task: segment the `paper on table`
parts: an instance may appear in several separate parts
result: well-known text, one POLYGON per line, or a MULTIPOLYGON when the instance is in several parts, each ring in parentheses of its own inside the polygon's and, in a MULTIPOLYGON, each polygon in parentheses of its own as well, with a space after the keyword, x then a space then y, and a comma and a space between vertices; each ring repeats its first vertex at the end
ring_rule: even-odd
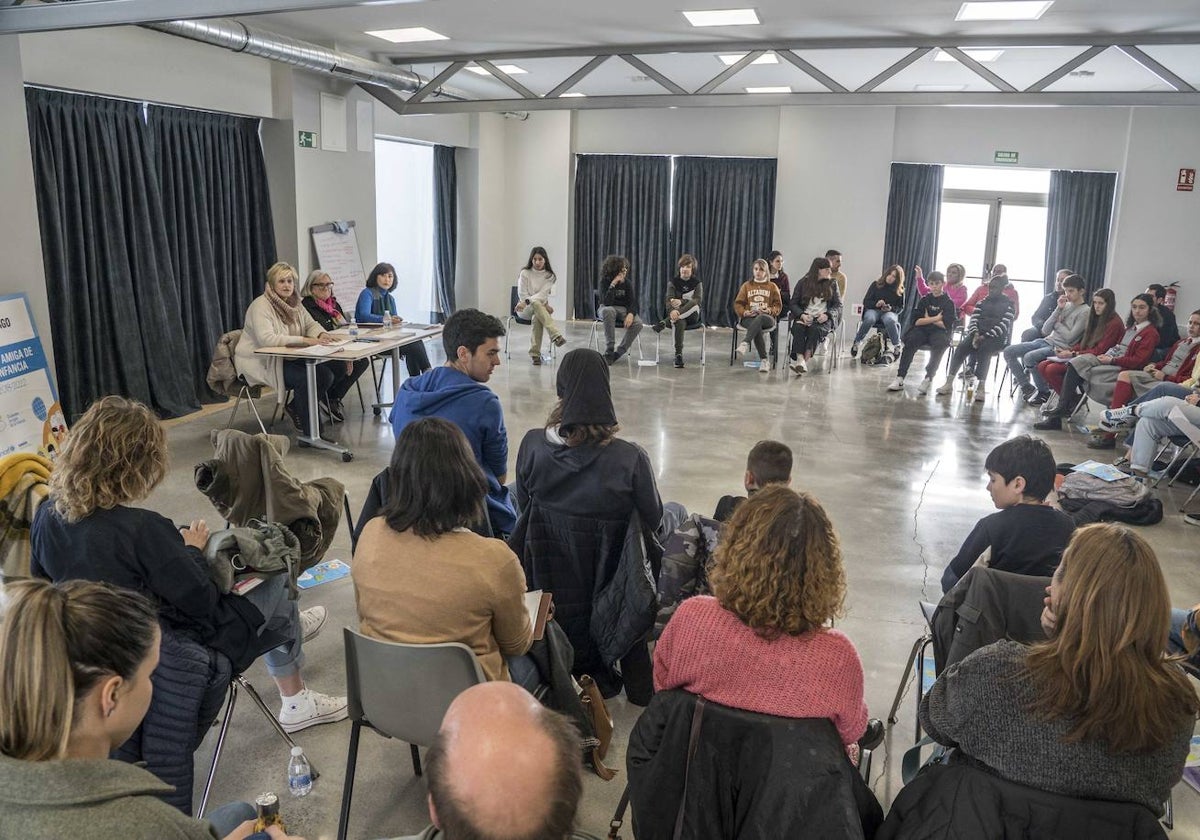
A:
POLYGON ((319 344, 310 346, 292 347, 289 345, 288 349, 292 349, 301 354, 320 357, 328 356, 340 351, 340 347, 335 345, 323 345, 319 344))

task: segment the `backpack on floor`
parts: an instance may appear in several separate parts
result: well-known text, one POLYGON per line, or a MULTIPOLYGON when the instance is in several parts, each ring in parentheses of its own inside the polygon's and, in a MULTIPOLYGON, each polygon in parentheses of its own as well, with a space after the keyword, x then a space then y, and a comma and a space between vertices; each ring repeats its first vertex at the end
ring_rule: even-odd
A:
POLYGON ((1083 502, 1103 502, 1117 507, 1132 508, 1138 505, 1150 494, 1147 486, 1131 477, 1118 479, 1114 481, 1106 481, 1086 473, 1072 472, 1066 476, 1058 490, 1058 494, 1061 499, 1068 499, 1083 502))
POLYGON ((883 340, 880 332, 873 332, 864 342, 860 351, 860 364, 872 364, 881 355, 883 347, 883 340))

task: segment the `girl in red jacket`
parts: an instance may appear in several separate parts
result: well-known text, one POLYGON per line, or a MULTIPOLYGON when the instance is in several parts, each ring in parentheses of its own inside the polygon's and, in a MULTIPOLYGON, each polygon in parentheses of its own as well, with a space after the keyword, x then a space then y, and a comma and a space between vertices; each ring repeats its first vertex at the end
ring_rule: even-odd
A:
POLYGON ((1067 360, 1077 355, 1098 354, 1117 343, 1124 331, 1124 325, 1116 310, 1115 296, 1110 289, 1099 289, 1092 298, 1092 310, 1089 315, 1083 338, 1073 347, 1039 363, 1033 379, 1039 391, 1027 401, 1032 405, 1040 405, 1046 403, 1052 391, 1056 395, 1060 392, 1067 367, 1067 360))
POLYGON ((1059 406, 1042 421, 1033 426, 1039 430, 1060 430, 1062 419, 1071 416, 1090 389, 1109 388, 1109 394, 1122 370, 1139 370, 1148 364, 1158 343, 1158 327, 1161 322, 1151 294, 1142 294, 1132 298, 1130 313, 1126 320, 1126 330, 1119 343, 1098 354, 1077 354, 1069 360, 1060 392, 1059 406))

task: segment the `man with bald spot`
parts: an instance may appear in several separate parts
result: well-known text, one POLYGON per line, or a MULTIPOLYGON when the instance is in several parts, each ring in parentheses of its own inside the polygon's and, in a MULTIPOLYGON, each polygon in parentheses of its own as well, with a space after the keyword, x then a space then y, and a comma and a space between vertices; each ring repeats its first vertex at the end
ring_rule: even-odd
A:
POLYGON ((476 685, 459 695, 449 707, 426 759, 429 816, 433 824, 422 832, 402 840, 562 840, 591 836, 573 832, 578 803, 582 792, 580 738, 573 726, 562 716, 543 707, 529 692, 510 682, 492 682, 476 685))

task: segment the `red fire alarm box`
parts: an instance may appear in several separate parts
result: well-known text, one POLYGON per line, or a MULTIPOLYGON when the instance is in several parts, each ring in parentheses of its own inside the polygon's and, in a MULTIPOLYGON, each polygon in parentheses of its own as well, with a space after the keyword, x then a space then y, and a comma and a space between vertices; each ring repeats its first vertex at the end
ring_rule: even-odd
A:
POLYGON ((1179 191, 1193 191, 1196 177, 1196 169, 1192 168, 1181 168, 1179 171, 1176 189, 1179 191))

